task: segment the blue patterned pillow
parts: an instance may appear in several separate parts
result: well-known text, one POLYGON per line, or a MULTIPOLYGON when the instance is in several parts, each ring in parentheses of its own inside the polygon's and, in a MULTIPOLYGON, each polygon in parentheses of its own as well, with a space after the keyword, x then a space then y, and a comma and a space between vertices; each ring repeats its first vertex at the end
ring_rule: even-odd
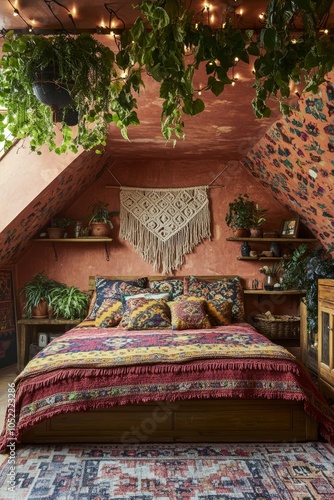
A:
POLYGON ((212 300, 219 304, 227 301, 232 302, 232 320, 235 321, 240 322, 244 321, 244 308, 242 287, 239 277, 227 278, 223 278, 212 281, 201 279, 190 275, 188 282, 188 296, 193 296, 199 298, 204 298, 207 300, 212 300))
POLYGON ((166 301, 162 299, 154 300, 156 299, 140 298, 130 298, 127 302, 127 308, 129 315, 126 330, 159 329, 171 328, 170 315, 170 311, 166 301))
POLYGON ((174 300, 176 298, 180 296, 184 293, 184 279, 174 278, 169 278, 167 279, 159 280, 155 280, 149 281, 149 287, 156 292, 166 292, 170 293, 170 300, 174 300))
POLYGON ((93 308, 91 313, 87 319, 95 319, 96 314, 102 303, 105 298, 120 300, 123 293, 127 293, 126 286, 135 286, 140 288, 144 288, 148 282, 146 277, 133 280, 114 280, 105 278, 99 277, 95 279, 96 294, 96 300, 93 308))

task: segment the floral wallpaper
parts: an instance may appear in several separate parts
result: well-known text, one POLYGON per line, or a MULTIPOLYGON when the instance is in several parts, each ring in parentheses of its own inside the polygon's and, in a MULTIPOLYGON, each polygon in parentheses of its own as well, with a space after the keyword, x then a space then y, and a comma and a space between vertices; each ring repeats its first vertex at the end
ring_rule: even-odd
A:
POLYGON ((21 213, 0 235, 1 240, 0 253, 0 266, 3 266, 15 263, 22 254, 32 238, 47 224, 49 220, 62 210, 81 194, 102 175, 103 171, 110 165, 110 155, 106 154, 102 157, 92 152, 81 155, 68 167, 30 204, 21 213))
POLYGON ((265 135, 248 153, 242 161, 243 165, 258 179, 263 186, 269 189, 274 197, 288 208, 296 213, 327 249, 334 242, 334 91, 334 74, 330 74, 332 80, 323 84, 318 94, 305 94, 299 100, 299 109, 292 112, 291 115, 276 122, 265 135))

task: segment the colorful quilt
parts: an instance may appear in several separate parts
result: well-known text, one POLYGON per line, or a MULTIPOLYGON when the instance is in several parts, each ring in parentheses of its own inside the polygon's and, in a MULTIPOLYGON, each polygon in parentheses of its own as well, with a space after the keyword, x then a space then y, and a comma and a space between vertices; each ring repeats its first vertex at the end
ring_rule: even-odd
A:
MULTIPOLYGON (((130 331, 119 329, 75 328, 53 341, 32 360, 16 379, 16 393, 15 410, 16 418, 15 439, 19 442, 22 434, 37 423, 61 413, 86 411, 119 405, 153 401, 174 401, 186 399, 217 398, 258 398, 303 401, 306 412, 319 420, 321 433, 329 441, 334 442, 334 415, 304 369, 286 349, 273 343, 253 329, 250 325, 241 323, 201 330, 157 330, 130 331)), ((1 450, 5 451, 8 440, 13 439, 13 428, 9 437, 4 430, 0 442, 1 450)))

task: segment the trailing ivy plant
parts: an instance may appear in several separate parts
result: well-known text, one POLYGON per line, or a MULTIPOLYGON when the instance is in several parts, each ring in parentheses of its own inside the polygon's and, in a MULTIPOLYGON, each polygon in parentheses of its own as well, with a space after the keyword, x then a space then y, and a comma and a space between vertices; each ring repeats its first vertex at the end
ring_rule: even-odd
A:
POLYGON ((286 290, 293 289, 306 290, 305 301, 307 308, 308 316, 307 321, 308 333, 311 339, 313 333, 317 332, 318 328, 318 280, 326 278, 330 279, 334 279, 334 260, 331 256, 331 252, 334 250, 334 246, 325 251, 322 246, 311 249, 307 244, 302 244, 294 251, 290 260, 281 260, 281 266, 284 271, 281 284, 282 288, 286 290))
POLYGON ((219 30, 197 20, 183 0, 144 0, 137 5, 138 17, 131 28, 123 30, 116 54, 86 33, 76 36, 62 34, 48 37, 33 35, 14 36, 11 32, 6 34, 1 64, 0 85, 0 105, 7 108, 7 115, 0 115, 0 141, 5 141, 6 150, 13 143, 3 136, 7 125, 14 139, 29 137, 31 149, 38 152, 43 143, 59 154, 70 150, 77 153, 79 147, 100 151, 106 143, 108 126, 111 122, 120 127, 123 137, 127 139, 128 125, 140 124, 136 112, 137 103, 136 98, 143 84, 142 75, 143 70, 159 83, 162 102, 161 123, 163 136, 174 141, 184 137, 184 115, 195 115, 204 111, 204 102, 195 95, 194 80, 197 71, 205 64, 207 83, 203 90, 208 90, 218 97, 233 80, 233 69, 238 59, 247 64, 254 55, 255 97, 252 103, 257 117, 269 117, 271 112, 267 102, 272 95, 279 100, 282 113, 289 114, 290 83, 303 84, 305 91, 316 92, 334 66, 334 50, 333 37, 329 34, 319 35, 319 28, 324 26, 334 0, 269 0, 266 15, 266 24, 258 34, 250 30, 243 31, 234 26, 228 14, 225 22, 219 30), (51 109, 38 101, 33 92, 32 83, 36 70, 48 68, 51 64, 59 73, 59 84, 67 89, 71 98, 70 110, 78 114, 77 130, 66 122, 66 110, 58 117, 62 143, 57 145, 54 116, 51 109), (127 77, 120 77, 120 72, 125 72, 127 77))
MULTIPOLYGON (((132 83, 137 84, 136 70, 132 71, 125 82, 120 78, 114 65, 114 53, 107 47, 95 40, 91 35, 84 33, 77 36, 70 36, 63 34, 47 37, 39 35, 27 35, 17 36, 9 32, 3 45, 2 69, 0 77, 0 105, 7 109, 7 115, 0 115, 0 140, 5 140, 4 131, 7 126, 14 138, 30 138, 30 149, 39 153, 39 148, 45 144, 52 150, 59 154, 70 150, 77 153, 79 145, 86 150, 96 148, 97 153, 101 152, 101 146, 105 146, 108 126, 112 121, 121 127, 123 136, 127 137, 126 132, 128 125, 138 123, 138 118, 134 110, 136 103, 131 91, 132 83), (56 138, 56 132, 54 110, 39 101, 34 93, 33 85, 36 80, 45 78, 43 72, 47 74, 45 83, 48 83, 50 69, 56 74, 55 81, 59 89, 67 91, 71 100, 70 107, 74 108, 78 116, 78 128, 71 127, 61 118, 59 128, 62 138, 60 145, 56 138)), ((7 140, 4 146, 9 147, 11 142, 7 140)))

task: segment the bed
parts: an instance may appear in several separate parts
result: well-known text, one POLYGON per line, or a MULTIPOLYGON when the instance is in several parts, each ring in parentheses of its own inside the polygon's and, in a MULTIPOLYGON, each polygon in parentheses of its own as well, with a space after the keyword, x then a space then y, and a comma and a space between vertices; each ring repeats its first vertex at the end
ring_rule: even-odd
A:
POLYGON ((52 342, 32 359, 16 379, 16 426, 5 426, 1 439, 1 451, 12 441, 31 443, 89 442, 119 442, 123 443, 158 442, 272 442, 317 440, 319 435, 332 443, 334 438, 334 415, 302 365, 286 349, 271 342, 243 320, 243 304, 240 278, 235 276, 192 276, 179 278, 90 277, 91 288, 95 288, 88 316, 82 323, 52 342))

